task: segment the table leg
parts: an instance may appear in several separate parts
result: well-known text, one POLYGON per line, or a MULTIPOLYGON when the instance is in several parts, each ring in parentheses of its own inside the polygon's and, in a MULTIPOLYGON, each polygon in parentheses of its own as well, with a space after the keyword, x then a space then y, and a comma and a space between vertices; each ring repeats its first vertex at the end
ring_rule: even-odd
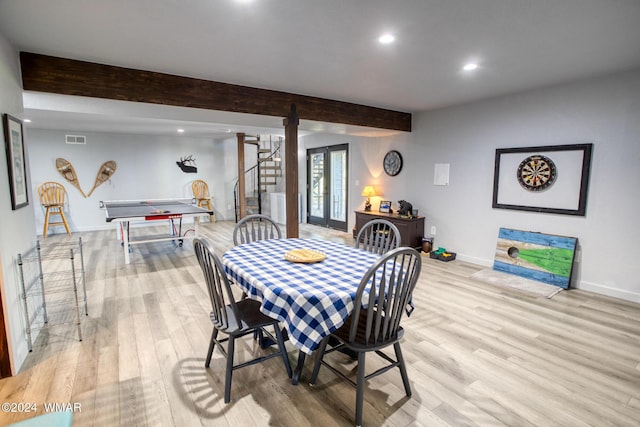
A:
POLYGON ((121 224, 122 230, 123 244, 125 260, 125 264, 130 264, 129 245, 129 222, 124 220, 121 224))
POLYGON ((178 234, 177 232, 179 245, 181 247, 183 246, 182 229, 182 217, 180 217, 179 221, 178 230, 178 234))
POLYGON ((306 353, 300 350, 299 352, 297 365, 296 366, 293 372, 292 379, 292 384, 294 385, 298 385, 301 374, 304 364, 306 356, 306 353))

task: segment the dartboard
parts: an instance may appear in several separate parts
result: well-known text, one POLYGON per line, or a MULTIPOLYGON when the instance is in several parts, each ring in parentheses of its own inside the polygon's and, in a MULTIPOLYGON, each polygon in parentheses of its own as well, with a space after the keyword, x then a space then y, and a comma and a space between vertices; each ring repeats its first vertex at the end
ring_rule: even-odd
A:
POLYGON ((529 191, 541 191, 547 189, 555 182, 557 175, 557 171, 556 166, 552 160, 547 157, 540 155, 532 155, 523 160, 518 167, 517 172, 517 177, 518 181, 523 188, 529 191))

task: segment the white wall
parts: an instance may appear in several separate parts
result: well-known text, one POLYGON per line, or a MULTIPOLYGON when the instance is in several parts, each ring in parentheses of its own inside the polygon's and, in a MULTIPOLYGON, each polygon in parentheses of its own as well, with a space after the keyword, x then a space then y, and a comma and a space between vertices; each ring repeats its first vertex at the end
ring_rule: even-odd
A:
MULTIPOLYGON (((38 129, 31 129, 29 133, 29 152, 32 159, 31 182, 33 194, 37 195, 37 186, 46 181, 56 181, 62 183, 67 191, 67 204, 65 212, 72 231, 83 231, 110 228, 115 226, 106 223, 104 213, 99 207, 99 201, 136 199, 192 197, 191 182, 195 179, 204 179, 208 183, 217 220, 235 220, 234 191, 237 178, 237 138, 234 134, 223 140, 212 140, 185 136, 165 137, 145 135, 130 135, 113 133, 65 131, 38 129), (64 158, 71 162, 79 178, 80 184, 85 194, 89 193, 94 183, 100 165, 107 160, 116 160, 117 170, 111 179, 103 184, 88 198, 84 198, 79 191, 61 176, 54 165, 57 157, 64 158), (176 164, 179 159, 192 154, 198 168, 197 174, 187 174, 181 171, 176 164), (65 143, 65 134, 78 134, 87 136, 87 145, 71 145, 65 143)), ((257 157, 257 149, 247 144, 245 150, 245 169, 255 165, 257 157)), ((45 210, 37 202, 34 206, 37 232, 41 236, 45 210)), ((50 233, 64 233, 64 227, 59 226, 50 228, 50 233)), ((264 201, 264 213, 269 213, 267 197, 264 201)))
MULTIPOLYGON (((406 199, 426 217, 425 234, 430 235, 431 226, 436 226, 435 245, 458 253, 460 259, 487 266, 492 266, 499 227, 578 237, 579 246, 573 284, 582 289, 629 300, 640 302, 640 269, 635 261, 636 242, 640 241, 640 227, 636 218, 640 208, 640 175, 637 170, 640 159, 640 70, 507 96, 451 108, 415 114, 412 133, 382 138, 358 138, 335 135, 319 134, 302 137, 300 143, 300 189, 304 188, 306 177, 305 149, 325 145, 350 143, 350 212, 362 208, 365 200, 359 196, 363 185, 373 185, 382 196, 372 199, 374 210, 381 199, 391 200, 395 210, 399 200, 406 199), (572 144, 594 143, 586 217, 528 212, 492 208, 493 181, 495 149, 500 148, 572 144), (395 177, 385 175, 381 166, 385 152, 398 149, 404 157, 403 171, 395 177), (437 163, 450 163, 450 186, 433 186, 434 167, 437 163)), ((350 214, 349 230, 355 219, 350 214)))
POLYGON ((640 207, 640 175, 637 170, 640 163, 640 70, 627 73, 503 97, 477 103, 414 115, 413 143, 405 152, 410 163, 400 176, 411 194, 409 200, 417 202, 430 223, 437 226, 435 245, 457 252, 462 259, 488 265, 492 264, 499 227, 578 237, 580 248, 576 272, 579 288, 640 302, 640 270, 636 258, 640 229, 637 218, 640 207), (495 149, 545 145, 561 145, 578 143, 594 143, 586 217, 526 212, 491 208, 492 200, 495 149), (450 186, 433 186, 433 170, 436 163, 451 164, 450 186))
MULTIPOLYGON (((33 226, 34 219, 32 206, 34 202, 32 191, 28 194, 30 206, 13 211, 11 205, 8 174, 5 153, 0 157, 0 223, 0 259, 2 274, 0 278, 0 290, 3 300, 5 322, 10 343, 10 351, 14 373, 20 368, 28 352, 26 342, 21 307, 22 302, 20 294, 15 261, 18 253, 24 252, 34 245, 36 238, 33 226)), ((0 34, 0 113, 7 113, 21 119, 23 113, 22 92, 19 68, 18 54, 0 34)), ((1 132, 2 144, 2 152, 4 153, 4 128, 1 132)), ((25 131, 25 143, 28 148, 29 140, 29 134, 25 131)), ((29 156, 26 152, 27 162, 27 175, 29 172, 29 156)))
MULTIPOLYGON (((226 212, 225 172, 228 168, 222 144, 209 139, 193 138, 186 136, 165 137, 155 136, 96 133, 31 129, 29 133, 29 153, 31 161, 31 181, 33 194, 37 195, 36 187, 44 181, 57 181, 64 185, 68 194, 66 213, 72 231, 80 231, 110 228, 115 226, 106 223, 104 211, 99 208, 99 200, 120 200, 153 199, 192 197, 191 182, 196 179, 204 179, 208 184, 217 218, 224 219, 226 212), (87 198, 83 197, 79 190, 66 181, 56 169, 55 162, 58 157, 65 158, 73 165, 84 193, 88 194, 93 186, 100 166, 104 161, 113 160, 117 162, 117 170, 110 180, 102 184, 87 198), (183 173, 175 163, 188 155, 194 156, 198 173, 183 173), (81 134, 87 137, 87 145, 70 145, 65 143, 65 134, 81 134)), ((37 200, 34 204, 37 234, 42 234, 44 210, 37 200)), ((51 228, 51 232, 64 233, 64 227, 51 228)))

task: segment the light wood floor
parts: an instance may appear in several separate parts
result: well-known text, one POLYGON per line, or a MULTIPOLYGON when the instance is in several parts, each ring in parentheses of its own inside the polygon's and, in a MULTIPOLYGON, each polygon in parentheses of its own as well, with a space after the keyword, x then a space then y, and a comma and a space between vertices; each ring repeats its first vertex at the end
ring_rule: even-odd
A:
MULTIPOLYGON (((77 342, 74 329, 60 326, 42 332, 19 375, 0 381, 0 402, 32 402, 43 412, 43 402, 81 403, 81 412, 74 413, 75 426, 352 426, 355 391, 324 368, 315 387, 308 386, 312 359, 308 359, 300 386, 291 385, 278 359, 236 371, 233 379, 231 404, 223 404, 224 365, 216 349, 210 370, 203 367, 211 330, 208 298, 190 243, 181 249, 167 242, 134 246, 131 265, 125 265, 122 250, 112 231, 73 234, 83 237, 90 313, 83 323, 84 341, 77 342)), ((458 261, 444 263, 423 257, 424 267, 414 296, 416 311, 402 322, 406 331, 403 347, 414 396, 405 397, 399 373, 391 371, 370 381, 365 394, 365 426, 638 426, 640 422, 640 305, 577 290, 562 292, 549 300, 476 282, 468 277, 481 267, 458 261)), ((220 254, 230 247, 233 223, 202 224, 203 234, 213 239, 220 254)), ((351 241, 351 235, 301 225, 301 235, 351 241)), ((0 412, 0 425, 34 416, 0 412)), ((241 353, 259 351, 250 337, 240 347, 241 353)), ((348 368, 352 367, 346 356, 334 353, 348 368)), ((289 344, 291 362, 296 361, 297 351, 289 344)), ((67 238, 58 234, 47 239, 47 243, 67 238)), ((375 368, 375 358, 368 358, 368 367, 375 368)))

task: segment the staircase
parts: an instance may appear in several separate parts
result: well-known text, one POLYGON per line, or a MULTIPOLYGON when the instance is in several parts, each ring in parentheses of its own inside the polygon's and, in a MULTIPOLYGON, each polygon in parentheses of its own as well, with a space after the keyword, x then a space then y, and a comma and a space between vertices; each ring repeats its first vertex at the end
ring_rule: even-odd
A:
POLYGON ((260 172, 260 185, 262 192, 268 193, 270 189, 273 189, 278 183, 278 178, 282 178, 282 154, 281 150, 282 144, 282 137, 277 141, 272 141, 271 136, 269 140, 270 141, 261 143, 258 149, 258 161, 260 172))
MULTIPOLYGON (((260 134, 254 137, 245 137, 245 143, 256 146, 257 150, 257 161, 255 165, 245 171, 245 192, 244 196, 246 211, 246 215, 255 214, 262 214, 267 194, 275 189, 283 175, 282 168, 282 147, 283 141, 281 137, 275 142, 269 135, 269 141, 261 140, 260 134)), ((235 211, 235 215, 236 223, 239 219, 240 213, 239 208, 241 195, 238 194, 238 183, 237 181, 234 189, 235 211)))

